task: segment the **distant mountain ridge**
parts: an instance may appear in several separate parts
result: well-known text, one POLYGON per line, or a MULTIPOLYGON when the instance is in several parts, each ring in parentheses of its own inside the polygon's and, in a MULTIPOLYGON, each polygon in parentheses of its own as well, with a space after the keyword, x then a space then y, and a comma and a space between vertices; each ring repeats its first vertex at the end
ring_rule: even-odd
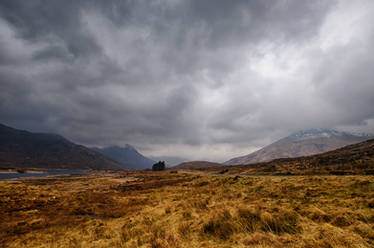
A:
POLYGON ((101 148, 94 147, 93 150, 98 152, 120 163, 125 164, 135 169, 141 169, 152 168, 152 165, 156 163, 155 161, 144 156, 138 152, 135 148, 128 144, 127 143, 124 147, 114 146, 112 146, 101 148))
POLYGON ((359 174, 374 175, 374 139, 370 139, 365 141, 345 146, 335 150, 315 155, 292 158, 283 158, 277 159, 264 163, 230 166, 230 169, 240 169, 236 173, 251 174, 267 174, 290 175, 303 175, 307 174, 311 175, 326 174, 340 175, 353 174, 359 174))
POLYGON ((0 124, 0 168, 31 168, 54 169, 62 169, 81 170, 86 169, 101 170, 105 170, 109 169, 114 170, 126 169, 127 167, 116 162, 86 147, 74 143, 57 134, 39 133, 34 133, 16 129, 0 124))
POLYGON ((296 132, 269 145, 257 151, 244 156, 234 158, 229 160, 224 163, 226 165, 230 165, 251 164, 265 162, 280 158, 289 158, 313 155, 316 154, 326 152, 340 148, 344 146, 356 143, 373 138, 374 136, 369 134, 355 134, 328 129, 310 129, 296 132))
POLYGON ((212 162, 204 161, 192 161, 188 162, 184 162, 178 165, 171 167, 173 169, 201 169, 215 167, 219 167, 224 165, 221 164, 212 162))

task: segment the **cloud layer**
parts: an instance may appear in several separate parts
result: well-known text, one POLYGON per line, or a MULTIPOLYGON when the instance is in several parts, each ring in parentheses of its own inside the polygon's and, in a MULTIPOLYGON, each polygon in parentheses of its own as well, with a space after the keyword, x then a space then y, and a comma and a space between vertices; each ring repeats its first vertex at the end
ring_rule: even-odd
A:
POLYGON ((32 131, 57 132, 78 143, 99 146, 130 143, 147 155, 155 157, 163 156, 224 161, 233 156, 245 154, 295 130, 318 127, 351 129, 374 132, 374 54, 371 50, 374 43, 374 4, 371 0, 311 1, 305 0, 271 1, 263 0, 241 1, 200 1, 196 0, 122 1, 117 0, 99 1, 40 1, 4 0, 0 5, 0 122, 32 131))

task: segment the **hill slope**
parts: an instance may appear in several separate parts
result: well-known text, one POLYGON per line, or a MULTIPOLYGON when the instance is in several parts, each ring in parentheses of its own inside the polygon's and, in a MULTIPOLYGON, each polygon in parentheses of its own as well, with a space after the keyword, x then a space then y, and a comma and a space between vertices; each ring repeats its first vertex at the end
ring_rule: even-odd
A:
POLYGON ((355 144, 349 145, 339 149, 320 154, 310 156, 294 158, 289 158, 277 159, 270 162, 254 164, 233 166, 232 169, 238 169, 242 173, 256 174, 260 173, 279 174, 374 174, 374 139, 355 144))
POLYGON ((322 129, 312 129, 294 133, 289 136, 279 140, 257 151, 247 155, 231 159, 223 164, 227 165, 250 164, 270 161, 279 158, 288 158, 313 155, 333 150, 348 145, 363 141, 374 137, 366 135, 356 135, 344 132, 339 132, 334 130, 322 129))
POLYGON ((189 162, 185 162, 171 168, 174 169, 202 169, 214 167, 218 167, 222 166, 222 164, 205 161, 193 161, 189 162))
POLYGON ((63 137, 55 134, 37 133, 33 133, 26 131, 16 129, 0 124, 0 168, 32 168, 55 169, 72 169, 76 170, 85 169, 123 169, 124 167, 100 154, 81 145, 74 144, 63 137))
POLYGON ((125 164, 132 167, 136 169, 139 169, 152 168, 152 165, 156 163, 156 162, 144 156, 138 152, 135 148, 130 145, 127 144, 123 147, 113 146, 101 148, 91 148, 94 150, 101 153, 109 158, 110 158, 120 163, 125 164))

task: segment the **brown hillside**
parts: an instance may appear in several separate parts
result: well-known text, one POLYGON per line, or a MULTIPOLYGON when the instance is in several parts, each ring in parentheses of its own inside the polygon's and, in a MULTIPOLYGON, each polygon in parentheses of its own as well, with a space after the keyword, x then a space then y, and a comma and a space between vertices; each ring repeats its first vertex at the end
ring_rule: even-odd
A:
POLYGON ((8 127, 0 124, 0 168, 32 168, 55 169, 71 169, 75 170, 90 169, 98 170, 107 169, 124 169, 124 166, 119 164, 97 152, 80 145, 75 144, 61 136, 55 134, 33 133, 8 127))
POLYGON ((374 139, 351 145, 332 151, 320 154, 305 157, 293 158, 277 159, 267 163, 260 163, 251 165, 235 166, 238 169, 246 173, 294 174, 374 174, 374 139))
POLYGON ((185 162, 171 168, 174 169, 202 169, 214 167, 218 167, 222 166, 222 164, 205 161, 192 161, 188 162, 185 162))

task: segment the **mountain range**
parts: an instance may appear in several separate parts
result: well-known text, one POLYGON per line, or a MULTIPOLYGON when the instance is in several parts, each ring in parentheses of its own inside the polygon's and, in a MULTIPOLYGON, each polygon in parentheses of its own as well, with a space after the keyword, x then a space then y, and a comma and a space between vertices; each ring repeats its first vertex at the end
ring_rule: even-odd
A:
POLYGON ((236 173, 242 174, 267 174, 290 175, 303 175, 332 174, 336 175, 353 174, 359 174, 374 175, 374 139, 370 139, 359 143, 353 144, 331 151, 320 154, 302 157, 292 158, 282 158, 273 160, 269 162, 243 165, 229 166, 230 170, 236 171, 236 173))
POLYGON ((328 129, 310 129, 296 132, 269 145, 257 151, 244 156, 233 158, 223 163, 226 165, 231 165, 252 164, 264 162, 268 162, 275 159, 282 158, 289 158, 313 155, 330 151, 352 144, 373 138, 373 135, 363 134, 356 134, 328 129))
MULTIPOLYGON (((88 148, 84 146, 76 144, 57 134, 41 133, 34 133, 9 127, 5 125, 0 124, 0 169, 14 168, 67 169, 80 170, 84 169, 101 170, 119 170, 133 168, 138 169, 151 168, 155 162, 139 153, 135 148, 130 145, 126 145, 122 147, 112 146, 101 148, 88 148)), ((321 164, 326 163, 326 157, 315 160, 307 160, 313 162, 305 162, 304 157, 316 154, 324 153, 355 143, 374 138, 374 136, 366 134, 356 134, 326 129, 311 129, 294 133, 267 146, 253 153, 244 156, 231 159, 223 164, 207 162, 208 161, 195 161, 183 163, 173 168, 180 169, 192 168, 190 169, 221 167, 227 165, 254 165, 250 168, 264 168, 272 163, 279 167, 279 163, 287 163, 291 158, 300 157, 295 164, 308 164, 313 163, 318 160, 321 164)), ((359 156, 363 156, 370 153, 373 145, 365 145, 359 149, 358 153, 351 152, 339 153, 341 156, 345 156, 347 161, 352 161, 359 156), (354 156, 350 160, 347 154, 354 156), (364 154, 359 152, 364 150, 364 154)), ((333 158, 337 161, 340 159, 329 154, 328 159, 333 158)), ((366 158, 357 161, 368 161, 366 158)))
POLYGON ((283 158, 275 159, 269 162, 264 162, 251 164, 237 165, 225 165, 213 163, 208 163, 204 161, 196 161, 183 163, 179 166, 172 167, 175 169, 184 169, 201 170, 209 173, 218 174, 245 175, 332 175, 351 175, 355 174, 366 175, 374 175, 374 139, 370 139, 365 141, 345 146, 341 148, 327 152, 308 156, 304 156, 293 158, 283 158))
POLYGON ((0 168, 29 168, 52 169, 64 169, 81 170, 85 169, 100 170, 118 170, 127 169, 128 167, 112 160, 99 153, 92 150, 84 146, 76 144, 57 134, 39 133, 34 133, 16 129, 0 124, 0 168))
POLYGON ((124 164, 136 169, 141 169, 152 168, 152 165, 156 163, 155 161, 148 158, 139 153, 135 148, 128 144, 126 144, 126 145, 122 147, 116 146, 112 146, 101 148, 94 147, 92 148, 91 149, 100 153, 108 157, 119 163, 124 164))

